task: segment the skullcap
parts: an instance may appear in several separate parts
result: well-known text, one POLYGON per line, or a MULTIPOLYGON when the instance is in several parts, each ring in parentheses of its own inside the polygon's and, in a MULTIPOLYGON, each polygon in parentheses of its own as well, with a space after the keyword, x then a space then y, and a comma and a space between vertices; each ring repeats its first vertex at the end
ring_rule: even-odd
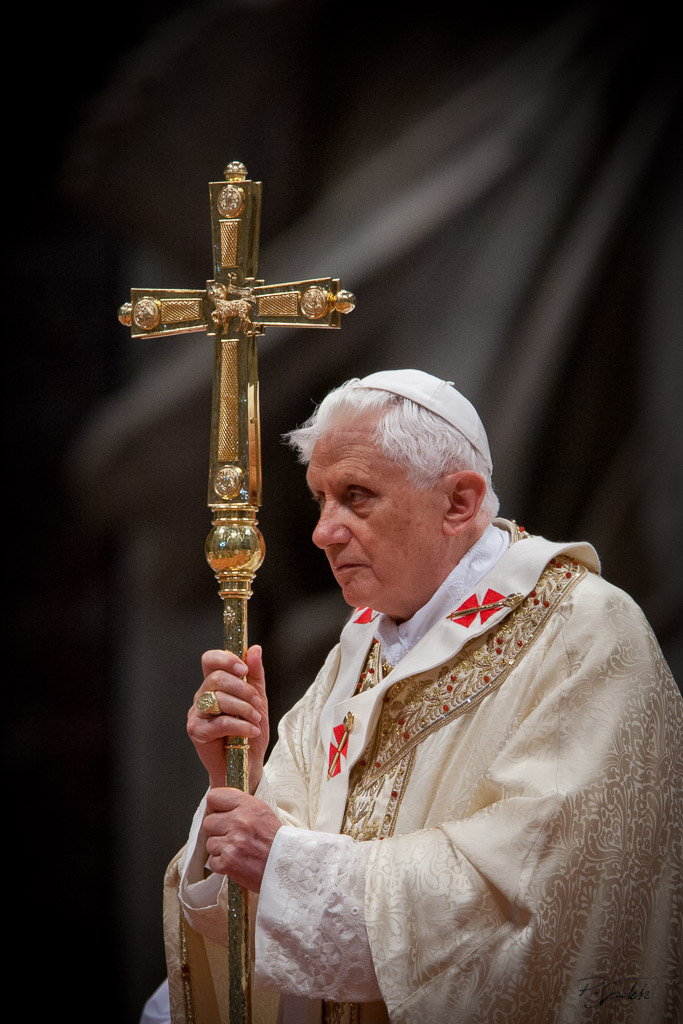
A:
POLYGON ((466 438, 485 460, 490 472, 492 465, 487 436, 481 420, 474 406, 454 387, 453 382, 445 381, 423 371, 410 369, 375 372, 359 380, 357 386, 365 388, 384 390, 411 400, 443 418, 460 432, 466 438))

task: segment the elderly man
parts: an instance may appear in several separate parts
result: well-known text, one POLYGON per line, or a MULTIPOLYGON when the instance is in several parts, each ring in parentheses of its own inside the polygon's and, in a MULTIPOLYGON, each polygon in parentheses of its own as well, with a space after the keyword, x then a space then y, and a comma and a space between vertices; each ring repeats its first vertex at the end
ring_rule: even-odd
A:
POLYGON ((313 537, 354 611, 313 685, 280 724, 279 739, 267 764, 268 718, 261 650, 252 646, 244 661, 221 650, 204 654, 201 692, 214 692, 222 714, 210 717, 191 707, 187 730, 208 773, 210 790, 196 816, 188 845, 170 866, 167 881, 168 962, 174 1022, 188 1019, 180 981, 188 948, 194 987, 211 985, 212 943, 226 945, 227 925, 222 882, 227 874, 259 897, 255 921, 255 989, 279 993, 280 1021, 558 1022, 681 1021, 681 823, 683 819, 683 704, 647 622, 629 597, 600 578, 597 555, 590 545, 552 543, 498 518, 486 434, 475 409, 451 384, 415 370, 380 372, 330 393, 307 423, 289 436, 308 466, 307 481, 321 512, 313 537), (224 787, 224 737, 248 736, 250 795, 224 787), (177 892, 184 922, 182 946, 177 945, 177 892))

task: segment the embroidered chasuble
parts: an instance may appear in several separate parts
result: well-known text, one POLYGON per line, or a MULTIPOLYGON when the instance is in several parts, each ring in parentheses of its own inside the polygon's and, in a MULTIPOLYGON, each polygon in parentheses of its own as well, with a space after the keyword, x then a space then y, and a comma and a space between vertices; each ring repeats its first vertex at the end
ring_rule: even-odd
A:
MULTIPOLYGON (((280 992, 279 1021, 290 1022, 535 1022, 545 1024, 683 1021, 682 950, 683 703, 647 623, 632 599, 600 578, 596 552, 586 544, 553 544, 496 520, 514 541, 496 564, 396 665, 382 664, 373 609, 356 609, 313 685, 284 718, 258 794, 275 808, 283 822, 266 867, 255 926, 255 1000, 280 992)), ((187 848, 170 865, 166 883, 167 948, 173 1021, 188 1021, 182 995, 183 952, 177 942, 180 888, 191 949, 190 970, 213 1000, 212 944, 225 942, 226 927, 218 877, 205 878, 200 806, 187 848)), ((272 1005, 254 1021, 277 1018, 272 1005)))

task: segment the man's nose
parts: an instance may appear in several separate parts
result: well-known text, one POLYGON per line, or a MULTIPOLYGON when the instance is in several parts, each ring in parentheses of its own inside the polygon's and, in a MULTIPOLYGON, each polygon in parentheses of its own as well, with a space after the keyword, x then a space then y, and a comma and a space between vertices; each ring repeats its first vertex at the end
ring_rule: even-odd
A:
POLYGON ((319 519, 311 537, 315 545, 323 549, 335 544, 344 543, 349 539, 350 534, 348 528, 343 521, 343 511, 340 506, 330 502, 326 502, 320 513, 319 519))

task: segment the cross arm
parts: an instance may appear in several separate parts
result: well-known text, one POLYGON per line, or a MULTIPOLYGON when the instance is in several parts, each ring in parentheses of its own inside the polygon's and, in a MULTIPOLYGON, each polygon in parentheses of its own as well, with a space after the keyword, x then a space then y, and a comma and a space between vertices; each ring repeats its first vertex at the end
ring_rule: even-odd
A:
POLYGON ((246 302, 248 333, 261 333, 266 326, 312 327, 338 329, 341 325, 341 315, 350 312, 355 307, 355 298, 351 293, 340 288, 340 280, 327 277, 280 284, 266 285, 248 278, 240 288, 230 279, 226 287, 215 281, 208 281, 206 290, 146 289, 132 288, 130 301, 119 309, 119 320, 131 329, 131 338, 156 338, 171 335, 204 331, 214 335, 217 323, 217 301, 227 308, 231 319, 238 316, 237 307, 240 301, 246 302))
POLYGON ((340 289, 340 280, 327 277, 274 285, 258 284, 250 290, 256 307, 254 318, 257 323, 263 326, 284 326, 329 328, 338 329, 341 325, 341 315, 352 311, 355 305, 355 298, 350 292, 340 289))
POLYGON ((211 309, 206 290, 145 289, 133 288, 131 292, 131 301, 121 306, 118 315, 120 322, 131 327, 131 338, 156 338, 170 335, 206 331, 211 315, 211 309))

